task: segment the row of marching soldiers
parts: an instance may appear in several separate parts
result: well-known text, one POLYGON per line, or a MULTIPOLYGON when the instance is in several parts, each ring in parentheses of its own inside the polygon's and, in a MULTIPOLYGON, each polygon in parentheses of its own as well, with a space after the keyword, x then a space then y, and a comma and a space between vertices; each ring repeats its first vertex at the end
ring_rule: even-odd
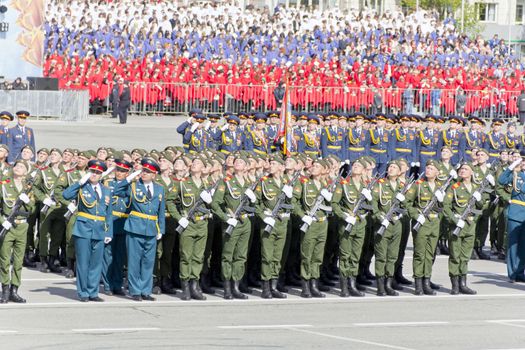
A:
MULTIPOLYGON (((434 295, 439 287, 430 281, 438 238, 445 237, 449 246, 449 272, 453 294, 475 294, 467 285, 468 265, 476 239, 483 246, 489 232, 494 231, 494 240, 503 250, 506 246, 508 274, 511 281, 525 281, 522 234, 525 176, 519 151, 502 151, 498 162, 490 164, 488 151, 481 148, 474 153, 474 162, 451 164, 452 150, 444 145, 438 159, 428 159, 424 172, 417 178, 410 176, 410 163, 401 158, 389 162, 383 175, 376 173, 376 161, 368 155, 359 158, 344 168, 336 156, 318 159, 302 154, 285 158, 277 153, 269 156, 243 151, 227 154, 211 150, 191 155, 176 147, 169 147, 161 152, 136 149, 131 152, 103 148, 93 151, 42 149, 37 152, 37 163, 19 159, 12 167, 2 162, 1 204, 2 244, 0 251, 1 302, 26 302, 18 293, 22 263, 34 267, 34 260, 40 260, 40 271, 61 272, 60 255, 66 258, 66 277, 77 277, 77 291, 81 301, 104 301, 98 296, 100 280, 107 295, 125 295, 126 286, 133 300, 156 300, 150 294, 176 294, 176 288, 182 289, 181 300, 205 299, 203 293, 215 294, 214 285, 224 288, 224 299, 246 299, 252 286, 262 288, 262 298, 285 298, 289 286, 301 287, 301 297, 323 297, 333 279, 339 279, 339 292, 342 297, 364 295, 363 291, 376 280, 377 295, 397 295, 403 284, 412 284, 400 273, 408 240, 412 233, 414 244, 413 273, 416 294, 434 295), (369 271, 373 256, 375 276, 369 271), (325 284, 320 282, 322 272, 325 284)), ((3 146, 0 156, 7 156, 8 150, 3 146)))

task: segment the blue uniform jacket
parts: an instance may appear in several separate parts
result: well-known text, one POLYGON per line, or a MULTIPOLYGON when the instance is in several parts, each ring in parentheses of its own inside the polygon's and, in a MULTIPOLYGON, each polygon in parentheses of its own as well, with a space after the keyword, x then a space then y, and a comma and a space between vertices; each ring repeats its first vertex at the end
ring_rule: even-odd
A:
POLYGON ((228 154, 242 149, 244 141, 244 133, 238 129, 235 133, 235 138, 233 134, 230 130, 225 130, 220 137, 220 144, 219 148, 222 153, 228 154))
POLYGON ((207 149, 208 147, 210 136, 205 130, 196 130, 192 133, 190 129, 187 129, 184 135, 183 139, 183 143, 188 146, 187 151, 191 153, 198 153, 203 151, 207 149))
POLYGON ((505 135, 502 133, 495 134, 490 132, 485 139, 485 143, 484 147, 489 153, 491 163, 492 162, 499 158, 499 154, 502 150, 507 148, 505 141, 505 135))
POLYGON ((409 129, 405 132, 404 128, 397 128, 393 130, 392 137, 392 159, 404 158, 408 161, 409 165, 413 162, 418 162, 417 147, 417 142, 415 132, 409 129))
POLYGON ((344 131, 340 128, 338 126, 334 132, 333 127, 325 127, 322 129, 321 140, 321 154, 323 158, 325 158, 331 155, 336 155, 340 160, 344 159, 345 153, 344 147, 343 132, 344 131))
POLYGON ((452 137, 452 132, 449 130, 442 130, 438 145, 438 158, 442 157, 441 156, 440 151, 443 146, 446 145, 452 148, 453 155, 451 161, 451 163, 455 165, 462 159, 464 160, 465 151, 466 143, 466 138, 464 132, 460 131, 456 131, 454 137, 452 137))
POLYGON ((127 180, 119 183, 115 186, 114 195, 121 197, 128 195, 131 199, 130 213, 125 223, 124 227, 125 231, 140 235, 149 236, 155 236, 159 233, 163 235, 165 231, 165 203, 164 188, 160 184, 153 182, 153 196, 149 201, 146 195, 147 191, 141 179, 130 184, 127 180))
MULTIPOLYGON (((517 174, 518 178, 516 180, 516 185, 512 192, 511 197, 511 202, 507 209, 507 216, 508 220, 520 222, 525 222, 525 174, 522 170, 517 174), (520 191, 518 193, 516 189, 520 191)), ((498 178, 498 182, 503 186, 508 185, 513 183, 514 172, 506 168, 498 178)))
POLYGON ((101 184, 100 185, 102 193, 101 199, 97 201, 96 197, 96 193, 92 186, 89 182, 81 186, 77 181, 63 191, 63 199, 70 200, 76 199, 78 204, 78 212, 73 231, 73 236, 87 239, 98 240, 102 240, 106 237, 113 238, 112 200, 111 202, 111 190, 107 187, 101 184), (105 220, 98 220, 103 217, 105 220))
MULTIPOLYGON (((124 225, 126 220, 129 215, 130 209, 130 197, 126 195, 118 197, 114 194, 114 190, 117 185, 119 181, 113 179, 106 182, 105 185, 109 187, 111 191, 112 197, 112 203, 113 225, 113 231, 114 235, 124 234, 124 225)), ((125 179, 119 182, 125 182, 125 179)))
POLYGON ((359 130, 355 129, 351 129, 345 132, 344 144, 345 144, 344 148, 346 153, 344 159, 348 159, 351 163, 356 160, 362 156, 368 155, 369 151, 369 135, 368 131, 363 129, 359 130))
MULTIPOLYGON (((30 145, 34 151, 35 149, 35 144, 34 133, 32 128, 25 127, 25 134, 23 134, 21 128, 17 125, 9 130, 9 135, 7 140, 7 144, 9 148, 9 162, 13 162, 20 158, 21 149, 26 145, 30 145)), ((33 155, 33 162, 35 159, 33 155)))
POLYGON ((369 155, 375 159, 378 164, 383 163, 388 163, 391 158, 391 152, 392 136, 388 130, 383 130, 383 135, 381 139, 377 129, 372 129, 368 131, 369 133, 370 146, 369 147, 370 151, 369 155))

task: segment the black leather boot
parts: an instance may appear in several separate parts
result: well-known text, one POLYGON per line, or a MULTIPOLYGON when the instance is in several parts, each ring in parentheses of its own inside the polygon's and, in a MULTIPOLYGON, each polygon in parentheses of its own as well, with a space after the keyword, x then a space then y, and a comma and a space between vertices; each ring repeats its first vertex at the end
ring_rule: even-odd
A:
POLYGON ((278 280, 276 279, 271 279, 270 283, 270 287, 271 293, 274 298, 281 299, 287 298, 287 296, 280 291, 278 289, 278 280))
POLYGON ((450 277, 451 281, 451 290, 450 294, 453 295, 458 295, 459 293, 459 276, 452 276, 450 277))
POLYGON ((403 276, 402 269, 402 265, 401 265, 396 268, 395 275, 394 274, 395 279, 398 284, 407 285, 412 285, 412 281, 409 280, 403 276))
POLYGON ((172 284, 171 279, 168 277, 161 277, 161 285, 160 285, 162 293, 167 294, 173 295, 176 294, 176 290, 172 284))
POLYGON ((393 278, 394 277, 387 277, 386 279, 385 288, 386 294, 389 296, 397 296, 400 294, 392 288, 393 278))
MULTIPOLYGON (((320 291, 324 292, 328 292, 330 291, 330 287, 322 282, 323 281, 319 280, 317 282, 317 286, 320 291)), ((332 282, 331 284, 333 284, 332 282)))
POLYGON ((370 273, 369 266, 366 266, 363 270, 364 277, 369 280, 372 281, 376 278, 375 277, 371 272, 370 273))
POLYGON ((9 300, 15 303, 26 303, 26 299, 23 298, 18 295, 18 287, 12 285, 10 289, 10 293, 9 300))
POLYGON ((238 284, 239 288, 239 291, 242 293, 251 294, 253 293, 253 289, 248 286, 247 279, 245 276, 238 284))
POLYGON ((211 295, 215 294, 215 290, 211 285, 211 283, 210 278, 208 274, 202 274, 200 280, 200 284, 202 288, 202 290, 205 294, 209 294, 211 295))
POLYGON ((319 298, 324 298, 325 296, 325 294, 321 293, 319 290, 319 283, 317 279, 311 279, 310 282, 310 288, 312 296, 312 297, 319 298))
POLYGON ((364 275, 365 274, 359 274, 356 278, 356 280, 359 285, 366 286, 372 286, 373 284, 373 282, 367 279, 364 275))
POLYGON ((321 274, 320 278, 320 282, 324 285, 328 286, 329 287, 334 287, 336 284, 327 276, 326 272, 323 271, 321 274))
POLYGON ((69 279, 71 279, 75 277, 75 264, 74 259, 67 259, 67 269, 65 273, 65 277, 69 279))
POLYGON ((424 294, 423 287, 423 283, 422 278, 415 277, 415 290, 414 294, 418 296, 420 296, 424 294))
POLYGON ((348 289, 351 296, 356 297, 364 297, 365 295, 364 293, 359 290, 357 285, 355 277, 352 276, 348 278, 348 289))
POLYGON ((350 295, 348 288, 348 279, 345 277, 341 275, 340 275, 339 279, 340 287, 340 297, 349 297, 350 295))
POLYGON ((434 283, 430 280, 429 282, 431 289, 436 290, 440 290, 440 286, 434 283))
POLYGON ((228 280, 226 280, 223 282, 222 283, 224 287, 224 299, 230 300, 234 298, 233 297, 231 287, 231 282, 228 280))
POLYGON ((484 260, 491 260, 491 258, 489 254, 484 253, 483 248, 481 247, 479 248, 477 248, 476 251, 479 258, 479 259, 484 260))
POLYGON ((288 293, 289 291, 285 284, 285 278, 284 274, 280 274, 278 279, 277 280, 277 290, 282 293, 288 293))
POLYGON ((396 280, 395 276, 393 279, 392 277, 392 288, 397 291, 403 291, 404 289, 396 280))
POLYGON ((5 284, 2 284, 2 291, 0 299, 0 303, 4 304, 9 302, 10 296, 9 285, 5 284))
POLYGON ((376 278, 377 290, 377 296, 386 296, 385 287, 385 278, 381 276, 376 278))
POLYGON ((27 252, 24 254, 23 263, 23 267, 34 268, 36 267, 36 263, 32 261, 31 260, 29 256, 29 252, 27 252))
POLYGON ((199 287, 199 281, 195 279, 191 280, 190 281, 190 294, 192 299, 199 300, 206 300, 206 298, 202 293, 201 289, 199 287))
POLYGON ((272 294, 270 288, 270 281, 264 280, 262 282, 262 289, 261 298, 266 299, 270 299, 272 298, 272 294))
POLYGON ((239 289, 239 281, 232 281, 232 294, 234 298, 239 299, 248 299, 248 296, 242 293, 241 292, 239 289))
POLYGON ((47 262, 49 271, 55 273, 62 273, 62 269, 59 265, 55 264, 56 257, 52 256, 48 256, 48 258, 47 262))
POLYGON ((302 279, 301 281, 302 289, 301 293, 301 297, 306 298, 311 298, 312 296, 310 289, 309 281, 305 279, 302 279))
POLYGON ((49 272, 48 267, 48 257, 44 256, 40 256, 40 263, 39 270, 40 272, 45 273, 49 272))
POLYGON ((474 295, 478 293, 476 291, 469 288, 466 283, 467 283, 467 279, 466 275, 463 275, 459 277, 459 291, 461 294, 474 295))
POLYGON ((424 279, 423 277, 423 291, 425 295, 436 295, 436 292, 431 288, 430 283, 430 278, 425 277, 424 279))
POLYGON ((181 280, 181 287, 182 291, 181 300, 186 301, 190 300, 191 298, 191 294, 190 290, 189 281, 185 280, 181 280))

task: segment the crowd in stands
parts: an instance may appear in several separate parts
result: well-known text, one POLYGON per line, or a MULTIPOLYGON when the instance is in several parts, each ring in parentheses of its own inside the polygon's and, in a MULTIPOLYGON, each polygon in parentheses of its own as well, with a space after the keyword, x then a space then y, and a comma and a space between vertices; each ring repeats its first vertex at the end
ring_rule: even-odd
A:
POLYGON ((109 94, 114 80, 121 77, 131 82, 132 102, 145 104, 160 111, 164 106, 202 100, 213 101, 215 106, 223 107, 227 97, 254 108, 275 109, 276 100, 273 96, 278 84, 286 79, 293 85, 306 88, 297 89, 292 98, 294 105, 301 108, 329 105, 333 108, 347 110, 373 107, 374 96, 378 91, 388 108, 404 108, 412 103, 425 105, 428 110, 435 109, 443 113, 457 109, 458 90, 466 91, 465 109, 489 108, 493 104, 508 114, 514 113, 515 97, 523 87, 523 65, 518 55, 496 36, 489 40, 460 34, 453 18, 439 19, 436 13, 421 11, 406 15, 397 11, 378 14, 374 11, 363 11, 332 9, 323 11, 280 7, 275 9, 241 8, 233 2, 182 5, 166 1, 51 0, 46 4, 44 76, 59 78, 59 88, 76 89, 89 89, 92 102, 105 100, 109 94))

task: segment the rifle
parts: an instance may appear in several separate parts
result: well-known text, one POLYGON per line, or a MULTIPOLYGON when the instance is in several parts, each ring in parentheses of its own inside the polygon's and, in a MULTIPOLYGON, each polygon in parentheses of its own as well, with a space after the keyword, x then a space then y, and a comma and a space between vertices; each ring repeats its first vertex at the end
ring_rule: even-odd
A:
MULTIPOLYGON (((286 194, 282 191, 277 198, 277 201, 275 205, 272 210, 270 217, 275 218, 276 218, 280 210, 283 209, 290 210, 294 208, 290 205, 285 203, 286 198, 286 194)), ((300 174, 300 171, 296 171, 289 183, 287 185, 293 187, 300 174)), ((273 226, 267 224, 264 230, 264 233, 269 234, 273 230, 273 226)))
MULTIPOLYGON (((41 208, 41 214, 45 215, 43 216, 47 215, 48 212, 51 206, 45 205, 41 208)), ((54 189, 50 192, 50 196, 49 196, 51 200, 55 201, 54 192, 55 191, 54 189)))
MULTIPOLYGON (((482 211, 475 208, 476 200, 477 199, 472 196, 469 200, 465 209, 461 215, 459 219, 465 221, 469 215, 481 215, 482 211)), ((487 189, 487 187, 489 183, 487 179, 485 178, 478 189, 475 190, 481 194, 484 192, 489 193, 493 192, 489 189, 487 189)), ((459 234, 462 229, 456 225, 455 230, 451 233, 455 236, 459 236, 459 234)))
MULTIPOLYGON (((13 227, 16 226, 15 222, 15 218, 22 213, 21 208, 24 203, 19 196, 12 207, 11 212, 9 216, 5 219, 10 222, 13 227)), ((21 193, 28 195, 32 189, 38 173, 43 168, 37 168, 31 173, 29 178, 26 182, 25 190, 21 193)), ((8 230, 2 226, 2 230, 0 232, 0 242, 4 238, 8 230)), ((28 215, 30 214, 25 212, 23 213, 28 215)), ((43 167, 47 166, 48 162, 43 167)))
MULTIPOLYGON (((238 219, 241 214, 242 210, 243 211, 250 213, 254 213, 256 209, 252 207, 248 207, 249 199, 245 192, 242 196, 239 204, 235 210, 233 214, 233 219, 238 219)), ((234 227, 235 226, 229 225, 228 226, 225 231, 226 234, 230 236, 233 231, 234 227)), ((249 188, 253 191, 254 191, 260 180, 260 178, 259 177, 249 188)))
MULTIPOLYGON (((352 216, 356 216, 360 209, 368 209, 366 208, 365 207, 366 203, 366 197, 361 193, 359 198, 355 205, 353 210, 352 211, 352 216)), ((380 178, 379 174, 375 174, 377 175, 370 181, 366 188, 370 191, 380 178)), ((349 233, 352 231, 353 225, 354 224, 348 223, 345 227, 345 233, 349 233)))
MULTIPOLYGON (((193 219, 198 211, 199 212, 206 215, 210 213, 209 209, 203 207, 204 203, 205 204, 203 200, 199 197, 195 202, 194 205, 190 208, 187 214, 188 221, 189 220, 193 220, 193 219)), ((216 189, 218 187, 219 181, 216 181, 215 184, 205 189, 205 191, 207 191, 211 193, 213 193, 216 189)), ((179 224, 176 229, 176 232, 180 234, 184 232, 185 228, 181 225, 179 224)))
MULTIPOLYGON (((313 218, 315 218, 316 212, 324 206, 323 204, 325 200, 325 199, 321 193, 320 193, 316 199, 315 203, 314 204, 311 208, 307 215, 313 218)), ((333 193, 341 176, 344 169, 340 169, 339 172, 338 176, 334 180, 327 188, 328 192, 333 193)), ((303 223, 300 229, 304 233, 306 233, 310 225, 308 223, 304 222, 303 223)))
MULTIPOLYGON (((400 202, 397 198, 392 199, 392 204, 385 217, 391 223, 393 218, 394 214, 404 214, 406 211, 403 209, 399 208, 400 202)), ((411 187, 415 181, 419 180, 423 175, 423 173, 419 175, 418 179, 415 179, 415 174, 413 173, 409 178, 406 185, 403 188, 400 193, 404 196, 408 191, 411 187)), ((385 232, 387 227, 382 224, 377 233, 378 235, 382 236, 385 232)))

